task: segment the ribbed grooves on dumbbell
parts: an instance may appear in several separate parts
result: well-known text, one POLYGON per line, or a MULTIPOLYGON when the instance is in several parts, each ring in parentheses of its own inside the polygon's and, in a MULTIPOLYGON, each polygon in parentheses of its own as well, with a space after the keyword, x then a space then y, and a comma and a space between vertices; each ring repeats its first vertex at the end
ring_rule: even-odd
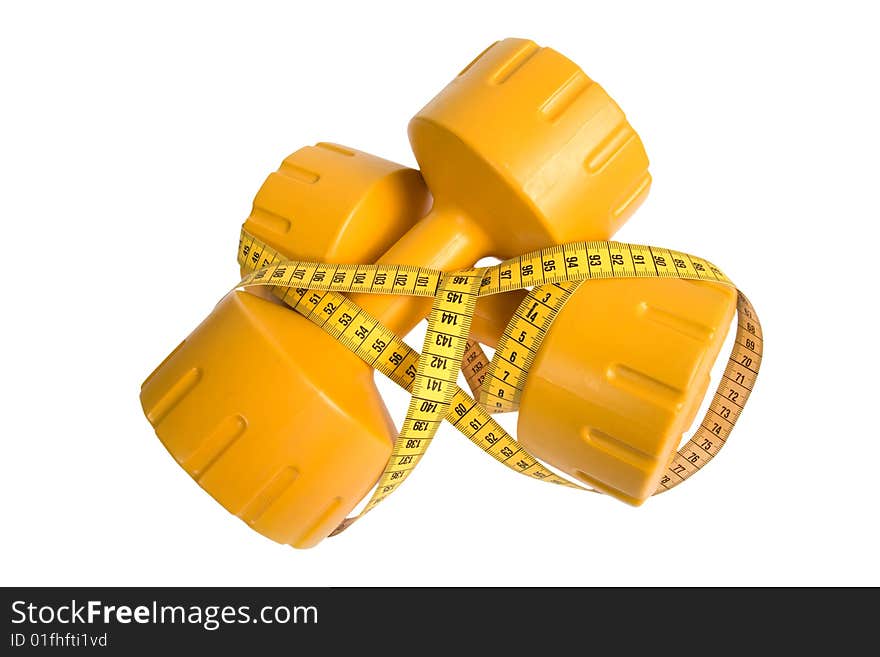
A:
POLYGON ((183 339, 174 349, 171 353, 166 356, 163 360, 149 375, 142 384, 142 389, 147 386, 160 370, 162 370, 167 363, 171 360, 184 345, 187 339, 183 339))
POLYGON ((341 154, 348 157, 353 157, 357 154, 355 152, 340 145, 332 143, 326 142, 320 142, 314 145, 316 148, 320 148, 341 154))
POLYGON ((542 49, 533 42, 525 42, 503 62, 498 67, 489 80, 494 84, 502 84, 506 82, 530 60, 535 55, 542 49))
POLYGON ((655 459, 649 454, 637 449, 626 441, 622 440, 593 427, 584 427, 581 433, 582 439, 593 448, 606 454, 616 460, 624 462, 640 469, 646 469, 652 467, 655 459))
POLYGON ((261 227, 268 232, 279 234, 286 234, 292 229, 292 221, 287 217, 270 209, 263 205, 255 205, 249 218, 250 221, 261 227))
POLYGON ((238 514, 241 519, 253 526, 269 509, 295 482, 299 476, 299 470, 292 466, 285 466, 279 470, 245 506, 238 514))
POLYGON ((486 48, 479 54, 466 66, 460 71, 456 77, 460 77, 473 67, 476 62, 480 60, 486 53, 490 51, 493 47, 499 43, 499 41, 495 41, 495 42, 486 48))
POLYGON ((168 415, 198 383, 201 379, 202 373, 201 368, 193 367, 178 378, 172 385, 168 386, 159 399, 149 408, 144 408, 147 418, 153 427, 157 428, 168 415))
POLYGON ((578 99, 592 87, 595 83, 580 70, 576 70, 564 83, 554 91, 540 107, 541 113, 551 122, 558 120, 578 99))
POLYGON ((638 308, 638 314, 648 321, 667 328, 698 342, 704 344, 712 339, 714 332, 713 328, 687 317, 658 308, 642 301, 638 308))
POLYGON ((646 192, 651 183, 651 177, 649 172, 645 171, 641 177, 631 189, 622 195, 622 200, 612 210, 612 218, 618 219, 626 214, 632 204, 640 200, 646 192))
POLYGON ((243 436, 247 427, 247 423, 244 417, 239 414, 234 414, 223 419, 198 445, 181 463, 185 470, 199 482, 208 471, 228 450, 231 446, 243 436))
POLYGON ((624 149, 632 140, 637 138, 636 134, 626 121, 622 120, 589 152, 584 161, 584 165, 589 173, 596 174, 602 171, 616 155, 624 149))
POLYGON ((318 173, 288 161, 284 161, 279 169, 276 173, 296 181, 310 184, 314 184, 320 180, 320 176, 318 173))
POLYGON ((621 363, 617 363, 608 367, 606 371, 606 378, 610 384, 628 393, 636 396, 654 405, 662 407, 676 406, 682 402, 683 390, 651 376, 646 373, 621 363))
POLYGON ((336 513, 342 502, 342 497, 334 497, 331 501, 310 525, 308 529, 301 534, 297 539, 291 541, 290 545, 295 546, 309 544, 314 535, 323 527, 331 516, 336 513))
POLYGON ((582 471, 576 469, 573 473, 576 478, 591 488, 596 490, 605 492, 612 491, 622 499, 631 503, 636 503, 639 501, 618 488, 614 487, 599 479, 582 471))

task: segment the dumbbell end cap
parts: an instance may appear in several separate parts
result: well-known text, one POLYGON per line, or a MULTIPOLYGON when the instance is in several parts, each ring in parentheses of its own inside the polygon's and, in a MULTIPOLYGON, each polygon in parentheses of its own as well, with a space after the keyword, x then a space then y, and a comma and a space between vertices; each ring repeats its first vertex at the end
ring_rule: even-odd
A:
POLYGON ((693 421, 708 388, 710 372, 726 337, 736 306, 737 293, 734 287, 700 281, 619 279, 587 281, 571 297, 550 328, 529 371, 520 406, 518 433, 520 442, 534 454, 590 486, 630 504, 639 505, 656 491, 683 435, 693 421))
POLYGON ((164 446, 185 471, 226 509, 272 540, 299 548, 314 546, 332 532, 374 485, 390 455, 396 431, 374 384, 372 369, 320 329, 290 309, 245 292, 229 293, 208 317, 143 383, 140 403, 164 446))

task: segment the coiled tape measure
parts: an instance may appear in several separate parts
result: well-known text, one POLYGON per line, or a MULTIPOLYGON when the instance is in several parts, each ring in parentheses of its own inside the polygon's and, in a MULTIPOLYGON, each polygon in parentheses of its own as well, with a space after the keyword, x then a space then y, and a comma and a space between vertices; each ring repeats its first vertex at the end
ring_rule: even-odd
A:
MULTIPOLYGON (((572 488, 596 492, 556 475, 527 451, 490 416, 493 412, 516 411, 530 366, 555 318, 575 289, 591 279, 626 278, 678 278, 734 286, 718 267, 703 258, 662 248, 617 242, 571 243, 534 252, 487 267, 445 273, 429 268, 388 265, 339 265, 284 260, 272 247, 242 230, 238 251, 238 263, 250 271, 236 287, 269 286, 284 302, 411 394, 408 411, 388 462, 369 501, 359 515, 348 518, 333 532, 335 536, 371 510, 399 487, 422 458, 444 418, 483 451, 512 470, 532 478, 572 488), (434 297, 421 355, 345 296, 344 292, 434 297), (506 326, 491 363, 475 342, 467 341, 477 297, 532 287, 506 326), (460 367, 464 372, 477 400, 455 384, 460 367)), ((763 339, 759 318, 746 296, 738 290, 736 335, 732 352, 706 415, 691 438, 677 451, 661 479, 655 495, 675 487, 705 466, 723 448, 751 393, 762 361, 763 339)))

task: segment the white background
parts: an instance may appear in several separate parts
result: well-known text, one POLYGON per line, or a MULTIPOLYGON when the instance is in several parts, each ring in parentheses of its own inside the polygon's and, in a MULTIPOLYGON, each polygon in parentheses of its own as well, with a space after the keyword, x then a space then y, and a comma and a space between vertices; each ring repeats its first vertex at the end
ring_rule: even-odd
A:
MULTIPOLYGON (((504 2, 381 3, 350 3, 147 3, 137 10, 118 3, 4 3, 0 15, 0 218, 4 232, 0 440, 2 444, 2 584, 185 585, 407 585, 880 584, 877 555, 878 351, 876 251, 878 182, 877 18, 866 3, 735 3, 711 10, 704 3, 504 2), (617 98, 647 146, 656 183, 650 199, 618 238, 679 248, 711 258, 751 297, 765 326, 767 353, 755 393, 727 449, 702 474, 637 510, 607 499, 529 481, 501 468, 446 426, 419 469, 396 496, 347 533, 306 552, 276 545, 253 532, 210 499, 169 458, 140 411, 139 383, 236 280, 234 253, 238 229, 263 178, 291 151, 322 139, 341 142, 413 165, 404 130, 408 119, 486 45, 504 36, 527 36, 570 56, 617 98), (455 462, 461 485, 453 489, 446 469, 455 462)), ((382 384, 398 422, 405 411, 405 396, 382 384)))

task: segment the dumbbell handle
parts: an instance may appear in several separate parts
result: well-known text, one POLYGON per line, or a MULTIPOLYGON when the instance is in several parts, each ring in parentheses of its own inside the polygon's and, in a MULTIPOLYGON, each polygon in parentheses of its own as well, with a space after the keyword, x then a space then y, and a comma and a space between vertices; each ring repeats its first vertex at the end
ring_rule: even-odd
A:
MULTIPOLYGON (((451 206, 433 208, 430 213, 407 232, 378 259, 377 264, 413 265, 448 271, 467 268, 491 252, 492 242, 482 227, 462 212, 451 206)), ((430 298, 365 294, 351 294, 352 300, 397 334, 404 335, 429 314, 432 301, 430 298)))
POLYGON ((490 347, 495 348, 507 324, 513 316, 520 303, 527 294, 527 290, 515 290, 509 292, 482 297, 478 299, 472 321, 470 335, 480 343, 490 347))

